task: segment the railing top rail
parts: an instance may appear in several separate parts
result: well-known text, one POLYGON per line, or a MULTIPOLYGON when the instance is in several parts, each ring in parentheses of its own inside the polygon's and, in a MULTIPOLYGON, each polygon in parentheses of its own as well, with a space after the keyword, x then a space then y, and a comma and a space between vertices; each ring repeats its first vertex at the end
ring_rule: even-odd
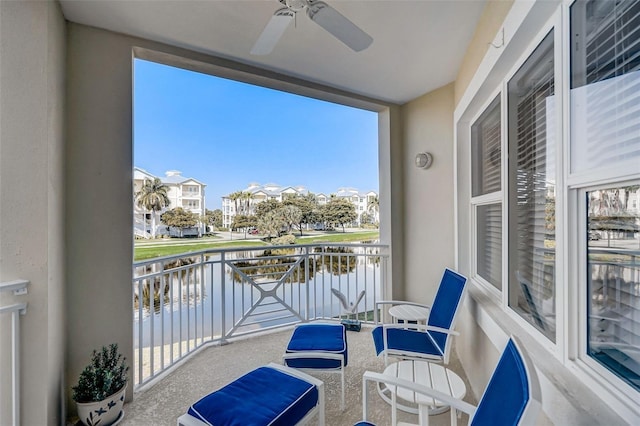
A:
POLYGON ((601 247, 593 248, 595 247, 589 247, 588 252, 591 254, 618 254, 636 256, 640 256, 640 250, 638 249, 615 248, 601 247))
POLYGON ((16 280, 5 282, 0 282, 0 292, 11 291, 15 294, 20 291, 26 289, 29 283, 29 280, 24 280, 16 280))
MULTIPOLYGON (((191 257, 213 254, 231 253, 235 252, 246 251, 275 250, 303 248, 328 247, 367 248, 375 248, 388 249, 390 245, 384 244, 354 243, 345 243, 320 242, 316 243, 283 245, 253 246, 244 246, 225 248, 213 248, 200 250, 191 252, 187 252, 176 255, 165 256, 133 262, 133 267, 139 267, 154 263, 169 261, 180 258, 191 257)), ((387 253, 377 253, 376 256, 386 257, 387 253)), ((344 255, 358 255, 356 254, 344 253, 344 255)))
POLYGON ((10 312, 19 312, 24 313, 26 312, 27 304, 25 303, 18 303, 20 304, 16 304, 5 306, 0 307, 0 314, 10 312))

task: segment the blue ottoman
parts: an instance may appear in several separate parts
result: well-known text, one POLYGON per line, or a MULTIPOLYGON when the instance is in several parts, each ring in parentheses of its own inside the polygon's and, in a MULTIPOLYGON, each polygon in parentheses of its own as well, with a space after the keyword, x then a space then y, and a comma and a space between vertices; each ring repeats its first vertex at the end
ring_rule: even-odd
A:
POLYGON ((341 373, 342 402, 341 406, 344 410, 344 393, 345 381, 344 370, 348 362, 348 351, 345 325, 339 324, 312 324, 301 324, 295 328, 287 347, 286 352, 283 356, 284 364, 290 367, 307 370, 318 370, 341 373))
POLYGON ((204 425, 227 426, 235 425, 258 426, 276 425, 287 426, 306 422, 317 413, 319 425, 324 425, 324 385, 321 381, 303 373, 281 365, 269 364, 269 365, 255 369, 218 390, 204 397, 189 407, 188 411, 178 419, 178 426, 200 426, 204 425))

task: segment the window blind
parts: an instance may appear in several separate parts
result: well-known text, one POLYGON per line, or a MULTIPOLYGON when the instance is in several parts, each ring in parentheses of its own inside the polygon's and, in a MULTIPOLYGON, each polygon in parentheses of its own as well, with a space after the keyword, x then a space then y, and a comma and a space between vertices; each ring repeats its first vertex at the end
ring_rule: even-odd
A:
POLYGON ((572 7, 572 73, 571 86, 572 128, 571 157, 572 171, 579 171, 618 164, 633 159, 640 159, 640 2, 627 0, 621 1, 592 1, 577 1, 572 7))
POLYGON ((555 317, 553 313, 555 286, 555 165, 554 126, 554 96, 553 35, 549 34, 509 82, 509 247, 510 283, 509 304, 527 320, 540 329, 546 336, 555 341, 555 317))

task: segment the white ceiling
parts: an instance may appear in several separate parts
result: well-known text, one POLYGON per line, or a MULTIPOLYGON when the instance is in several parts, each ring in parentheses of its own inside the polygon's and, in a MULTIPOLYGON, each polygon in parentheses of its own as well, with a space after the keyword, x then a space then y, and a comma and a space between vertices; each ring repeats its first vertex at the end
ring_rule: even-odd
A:
POLYGON ((157 0, 150 1, 129 0, 60 0, 64 15, 70 21, 157 41, 234 60, 384 101, 402 104, 454 80, 486 0, 324 0, 374 38, 373 44, 367 49, 358 53, 352 51, 301 13, 289 28, 271 54, 267 56, 251 56, 249 52, 271 16, 282 5, 276 0, 157 0))

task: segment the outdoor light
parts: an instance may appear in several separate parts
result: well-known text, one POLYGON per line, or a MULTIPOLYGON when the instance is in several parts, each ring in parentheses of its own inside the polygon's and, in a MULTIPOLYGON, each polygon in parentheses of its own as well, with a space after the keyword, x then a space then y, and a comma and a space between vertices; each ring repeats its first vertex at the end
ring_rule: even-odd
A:
POLYGON ((429 168, 432 164, 433 160, 433 158, 432 154, 426 152, 422 152, 417 154, 416 153, 415 162, 416 167, 420 168, 425 169, 429 168))

